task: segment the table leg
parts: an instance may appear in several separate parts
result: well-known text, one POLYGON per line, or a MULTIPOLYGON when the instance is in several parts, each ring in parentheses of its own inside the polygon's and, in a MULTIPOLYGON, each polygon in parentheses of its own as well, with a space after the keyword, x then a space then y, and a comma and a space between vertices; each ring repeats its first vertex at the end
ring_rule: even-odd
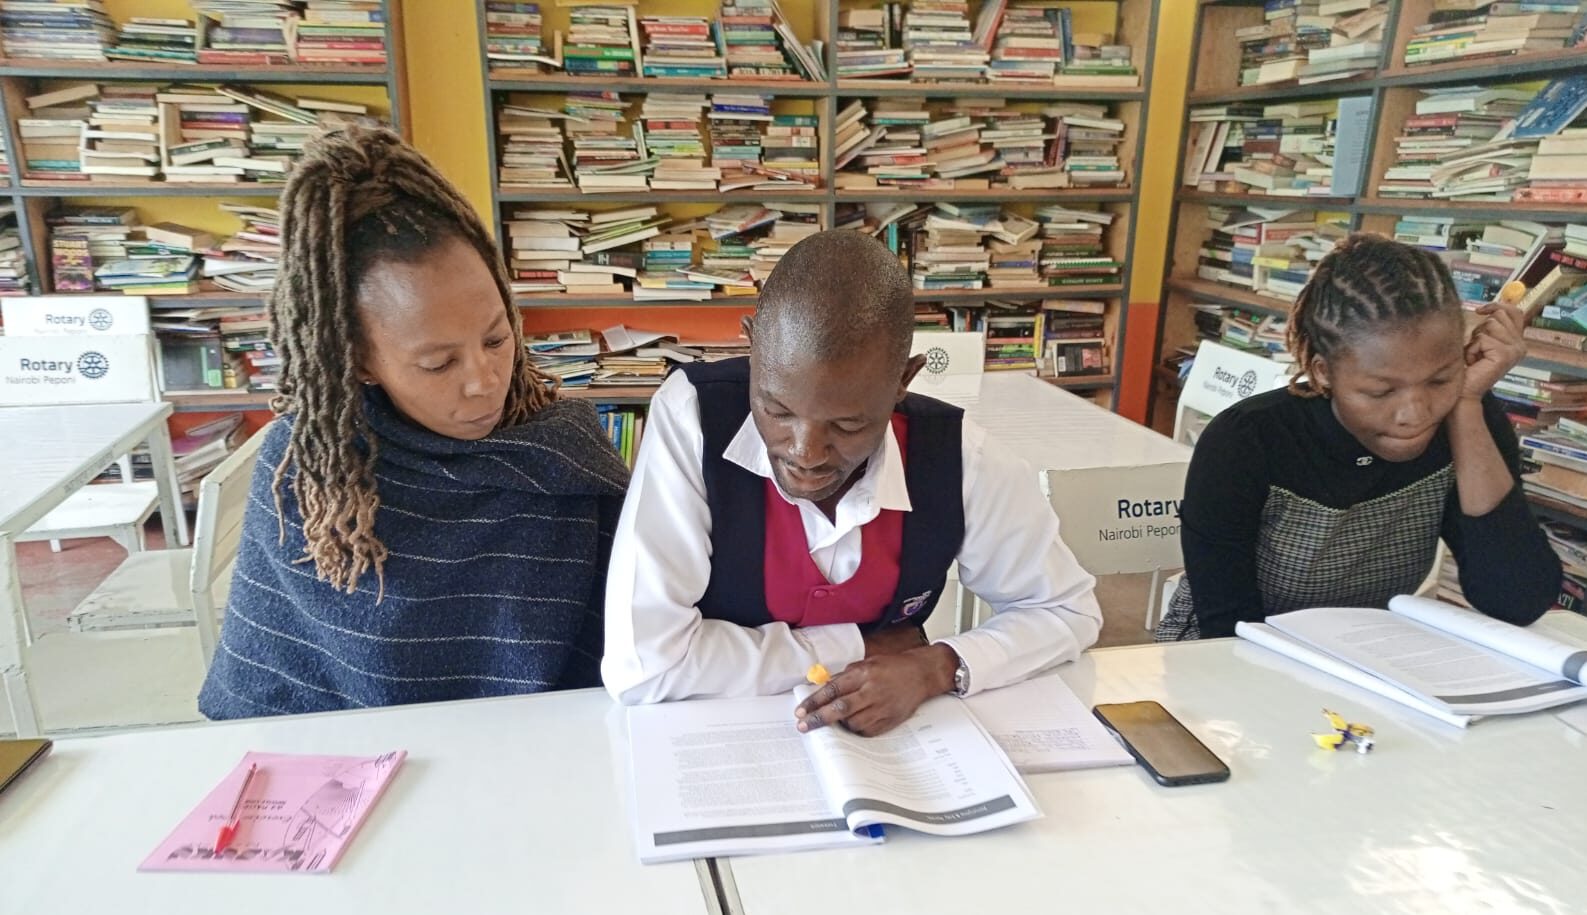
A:
POLYGON ((37 736, 40 732, 40 724, 24 665, 24 655, 27 649, 27 637, 18 566, 14 543, 9 534, 0 534, 0 674, 9 708, 19 737, 37 736))
POLYGON ((174 548, 173 543, 185 547, 189 545, 189 534, 187 520, 180 501, 180 488, 167 426, 163 416, 147 438, 159 494, 162 522, 167 548, 174 548))

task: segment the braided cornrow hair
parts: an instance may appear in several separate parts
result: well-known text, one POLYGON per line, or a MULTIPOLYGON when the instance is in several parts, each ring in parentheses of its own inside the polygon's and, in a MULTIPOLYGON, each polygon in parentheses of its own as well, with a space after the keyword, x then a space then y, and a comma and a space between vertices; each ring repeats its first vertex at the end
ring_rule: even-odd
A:
POLYGON ((1305 398, 1329 393, 1302 379, 1315 356, 1329 358, 1356 337, 1386 324, 1443 312, 1459 318, 1463 306, 1448 267, 1432 252, 1370 233, 1355 233, 1343 239, 1321 260, 1295 302, 1288 324, 1288 344, 1297 364, 1296 374, 1290 378, 1289 391, 1305 398))
POLYGON ((318 578, 352 594, 364 573, 374 570, 383 596, 386 549, 373 528, 379 501, 374 472, 379 442, 366 419, 358 369, 362 335, 357 308, 357 291, 369 268, 387 259, 412 260, 452 240, 469 243, 491 268, 512 329, 515 363, 501 425, 518 425, 556 398, 547 378, 529 366, 503 260, 476 211, 427 159, 387 129, 348 125, 313 139, 280 196, 283 247, 278 280, 268 306, 273 342, 282 364, 279 391, 270 404, 275 412, 296 414, 289 445, 272 483, 279 517, 283 482, 289 463, 297 467, 292 486, 302 516, 306 545, 304 560, 313 562, 318 578))

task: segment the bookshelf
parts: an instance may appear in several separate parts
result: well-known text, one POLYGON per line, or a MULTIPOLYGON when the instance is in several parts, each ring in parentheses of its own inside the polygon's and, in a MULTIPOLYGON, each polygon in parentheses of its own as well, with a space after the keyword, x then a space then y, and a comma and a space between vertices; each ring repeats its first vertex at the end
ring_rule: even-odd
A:
MULTIPOLYGON (((407 137, 410 133, 401 0, 384 0, 382 35, 386 64, 342 64, 299 62, 256 65, 197 63, 159 64, 125 60, 79 61, 0 56, 0 137, 4 140, 9 173, 0 180, 0 194, 15 208, 18 232, 29 269, 33 293, 55 295, 47 215, 61 205, 136 207, 142 224, 171 221, 204 229, 221 238, 237 229, 234 219, 221 214, 215 204, 225 201, 271 207, 283 187, 279 182, 193 183, 166 182, 160 178, 119 181, 98 176, 90 180, 52 179, 29 174, 18 120, 30 116, 27 97, 78 82, 108 87, 161 87, 177 84, 205 86, 251 86, 292 97, 314 97, 364 104, 407 137)), ((180 412, 214 412, 266 410, 270 394, 234 389, 171 392, 165 396, 180 412)), ((205 282, 196 294, 158 296, 155 307, 190 308, 263 305, 265 295, 228 292, 205 282)), ((115 0, 107 5, 118 26, 135 17, 197 19, 198 13, 184 0, 115 0)))
MULTIPOLYGON (((596 78, 498 65, 490 62, 485 0, 475 0, 489 157, 491 220, 506 249, 508 215, 518 208, 585 207, 596 210, 624 205, 651 204, 679 218, 692 218, 733 203, 813 205, 821 228, 835 226, 840 208, 855 204, 918 203, 996 204, 1026 217, 1043 205, 1105 210, 1116 217, 1105 233, 1107 255, 1123 263, 1118 279, 1105 285, 917 290, 917 303, 941 307, 978 305, 988 300, 1034 304, 1046 299, 1103 301, 1109 370, 1104 375, 1058 377, 1054 382, 1072 390, 1092 392, 1112 404, 1120 373, 1131 284, 1130 257, 1139 213, 1141 166, 1159 0, 1078 1, 1043 5, 1072 7, 1089 29, 1111 33, 1118 44, 1129 44, 1140 84, 1132 87, 1081 88, 1017 83, 939 83, 897 79, 838 78, 837 25, 845 11, 877 6, 860 0, 779 0, 787 21, 802 42, 822 41, 826 80, 617 76, 596 78), (773 112, 813 115, 817 122, 819 186, 771 191, 665 190, 590 193, 574 188, 503 187, 500 170, 503 147, 496 114, 504 103, 559 110, 567 92, 596 90, 619 92, 632 111, 651 94, 759 93, 771 96, 773 112), (1126 123, 1119 155, 1128 186, 1024 190, 996 186, 955 189, 839 188, 836 178, 835 127, 839 112, 854 101, 923 98, 928 106, 1006 100, 1029 111, 1041 104, 1106 103, 1112 117, 1126 123)), ((753 295, 723 295, 720 289, 707 301, 636 301, 631 293, 590 295, 550 292, 518 295, 515 299, 531 332, 609 326, 613 318, 652 331, 677 331, 679 322, 695 336, 734 337, 738 317, 753 310, 753 295)), ((716 17, 717 0, 639 0, 635 15, 716 17)), ((547 46, 554 30, 567 28, 567 7, 540 4, 547 46)), ((610 397, 598 389, 589 395, 606 404, 610 397)))
MULTIPOLYGON (((1369 98, 1370 115, 1365 137, 1365 162, 1356 185, 1347 193, 1332 197, 1210 193, 1179 183, 1169 214, 1169 241, 1154 363, 1162 369, 1165 359, 1198 341, 1193 304, 1227 305, 1261 314, 1286 316, 1291 300, 1201 278, 1197 268, 1209 207, 1263 207, 1300 209, 1343 216, 1350 229, 1392 234, 1398 218, 1419 215, 1455 218, 1476 223, 1518 218, 1551 225, 1583 220, 1582 204, 1382 198, 1375 191, 1396 158, 1395 138, 1423 90, 1464 86, 1536 86, 1554 77, 1587 69, 1587 47, 1526 52, 1506 56, 1405 65, 1405 48, 1434 12, 1434 0, 1388 0, 1381 48, 1372 71, 1352 78, 1306 85, 1290 81, 1269 85, 1239 86, 1241 44, 1229 39, 1236 30, 1263 23, 1262 0, 1201 0, 1197 9, 1189 81, 1176 176, 1183 176, 1191 138, 1191 113, 1198 108, 1237 104, 1265 105, 1351 97, 1369 98)), ((1587 377, 1587 354, 1529 341, 1528 366, 1587 377)), ((1177 397, 1177 377, 1171 371, 1156 373, 1148 415, 1156 428, 1171 426, 1177 397)))

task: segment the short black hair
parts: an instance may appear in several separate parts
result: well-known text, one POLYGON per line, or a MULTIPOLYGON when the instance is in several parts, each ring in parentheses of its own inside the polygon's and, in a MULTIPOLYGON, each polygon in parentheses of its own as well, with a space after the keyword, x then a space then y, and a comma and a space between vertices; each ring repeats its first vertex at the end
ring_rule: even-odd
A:
POLYGON ((800 353, 824 362, 843 359, 885 347, 885 356, 902 368, 908 359, 914 331, 914 302, 909 274, 896 255, 878 240, 852 229, 827 230, 804 238, 790 248, 764 282, 756 307, 754 344, 757 350, 781 354, 800 353))

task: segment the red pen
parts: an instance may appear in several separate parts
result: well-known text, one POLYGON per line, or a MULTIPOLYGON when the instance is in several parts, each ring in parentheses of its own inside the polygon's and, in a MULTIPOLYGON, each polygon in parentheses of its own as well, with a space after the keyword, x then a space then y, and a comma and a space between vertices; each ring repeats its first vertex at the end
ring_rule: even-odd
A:
POLYGON ((251 764, 237 795, 226 823, 220 827, 215 843, 214 853, 218 855, 226 849, 232 842, 239 828, 243 803, 249 788, 257 772, 257 764, 251 764))

